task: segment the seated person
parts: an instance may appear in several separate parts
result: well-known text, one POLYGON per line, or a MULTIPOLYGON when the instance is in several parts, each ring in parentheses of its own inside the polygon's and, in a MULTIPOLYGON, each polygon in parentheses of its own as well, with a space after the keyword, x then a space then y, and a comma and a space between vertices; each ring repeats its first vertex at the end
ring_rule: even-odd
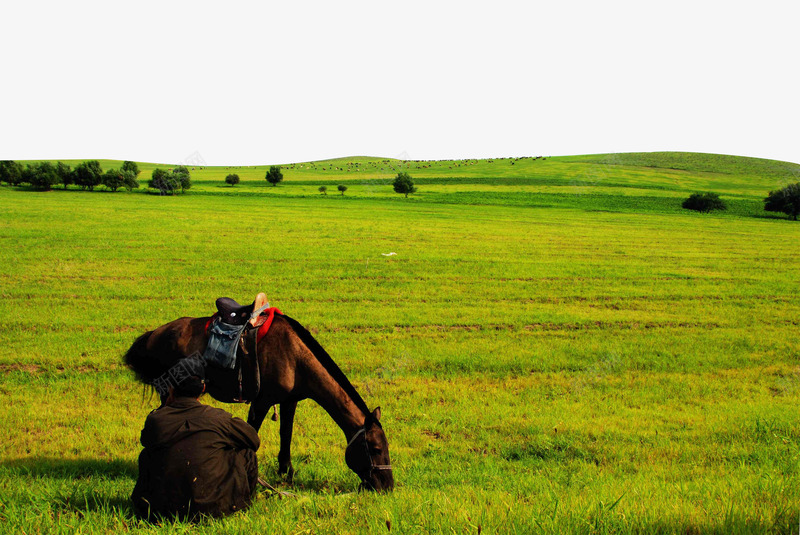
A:
POLYGON ((170 390, 169 396, 163 405, 149 414, 141 434, 141 442, 144 448, 139 457, 139 476, 132 495, 135 510, 138 516, 149 519, 173 516, 185 519, 194 519, 199 515, 222 516, 248 507, 258 479, 256 452, 260 444, 256 431, 244 421, 231 415, 225 411, 202 404, 197 400, 205 391, 203 368, 192 370, 192 375, 170 390))

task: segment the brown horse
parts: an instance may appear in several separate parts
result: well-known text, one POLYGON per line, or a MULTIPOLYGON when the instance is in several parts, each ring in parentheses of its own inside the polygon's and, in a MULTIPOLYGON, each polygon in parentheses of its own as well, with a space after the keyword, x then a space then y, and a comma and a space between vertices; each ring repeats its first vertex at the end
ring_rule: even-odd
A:
MULTIPOLYGON (((303 399, 311 399, 323 407, 344 433, 347 444, 345 455, 346 464, 361 478, 360 488, 381 491, 392 490, 394 485, 386 436, 380 423, 380 407, 371 412, 360 396, 338 367, 307 330, 290 317, 276 314, 269 331, 257 345, 256 354, 244 356, 242 367, 246 369, 258 369, 260 382, 259 393, 252 402, 247 421, 258 431, 271 406, 280 403, 280 426, 279 473, 290 478, 294 475, 290 449, 296 404, 303 399)), ((210 318, 193 318, 183 317, 139 336, 123 359, 143 383, 150 384, 182 358, 203 352, 208 342, 206 328, 210 318)), ((230 385, 235 382, 231 371, 207 366, 208 394, 222 402, 231 402, 235 399, 230 385)))

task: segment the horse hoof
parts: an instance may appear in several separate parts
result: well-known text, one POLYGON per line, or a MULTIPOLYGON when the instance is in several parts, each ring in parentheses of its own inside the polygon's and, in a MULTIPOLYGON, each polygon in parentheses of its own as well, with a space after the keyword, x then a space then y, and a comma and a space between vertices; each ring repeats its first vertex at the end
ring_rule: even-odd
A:
POLYGON ((293 482, 295 472, 291 464, 287 465, 289 466, 284 467, 280 467, 278 471, 279 475, 283 477, 289 483, 293 482))

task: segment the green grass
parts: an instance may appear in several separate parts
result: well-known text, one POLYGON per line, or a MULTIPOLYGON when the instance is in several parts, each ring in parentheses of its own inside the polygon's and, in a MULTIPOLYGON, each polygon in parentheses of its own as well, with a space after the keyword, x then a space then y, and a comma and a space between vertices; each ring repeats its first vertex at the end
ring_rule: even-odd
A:
MULTIPOLYGON (((356 494, 357 478, 344 466, 342 434, 320 407, 306 401, 299 407, 295 444, 296 484, 281 483, 276 473, 277 425, 265 422, 259 454, 262 475, 295 497, 260 496, 249 511, 201 525, 209 533, 387 533, 387 519, 393 533, 595 533, 792 533, 798 531, 800 494, 800 352, 797 223, 759 212, 759 199, 783 179, 777 162, 705 155, 680 158, 668 153, 512 160, 389 163, 418 166, 420 193, 406 199, 394 194, 379 171, 338 171, 349 163, 384 163, 367 158, 315 163, 316 170, 286 169, 286 181, 274 189, 263 180, 264 168, 238 171, 244 182, 234 188, 219 186, 229 168, 196 169, 196 188, 184 196, 68 191, 37 192, 0 187, 0 395, 0 530, 10 532, 187 532, 189 524, 147 525, 134 519, 128 501, 135 480, 140 426, 155 404, 121 365, 121 355, 139 333, 180 316, 208 314, 221 294, 244 300, 264 289, 272 303, 310 327, 372 406, 381 404, 398 485, 391 495, 356 494), (728 213, 696 214, 678 208, 685 193, 708 183, 732 206, 728 213), (346 195, 320 196, 316 184, 350 181, 346 195)), ((244 418, 247 406, 224 406, 244 418)))

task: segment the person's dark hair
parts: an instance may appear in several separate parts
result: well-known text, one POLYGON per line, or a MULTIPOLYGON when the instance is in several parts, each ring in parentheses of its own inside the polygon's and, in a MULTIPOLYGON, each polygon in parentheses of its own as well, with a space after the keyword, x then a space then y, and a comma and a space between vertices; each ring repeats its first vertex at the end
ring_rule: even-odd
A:
POLYGON ((174 389, 173 395, 176 397, 188 397, 197 398, 204 393, 205 387, 205 380, 198 376, 193 375, 183 381, 177 386, 174 389))

